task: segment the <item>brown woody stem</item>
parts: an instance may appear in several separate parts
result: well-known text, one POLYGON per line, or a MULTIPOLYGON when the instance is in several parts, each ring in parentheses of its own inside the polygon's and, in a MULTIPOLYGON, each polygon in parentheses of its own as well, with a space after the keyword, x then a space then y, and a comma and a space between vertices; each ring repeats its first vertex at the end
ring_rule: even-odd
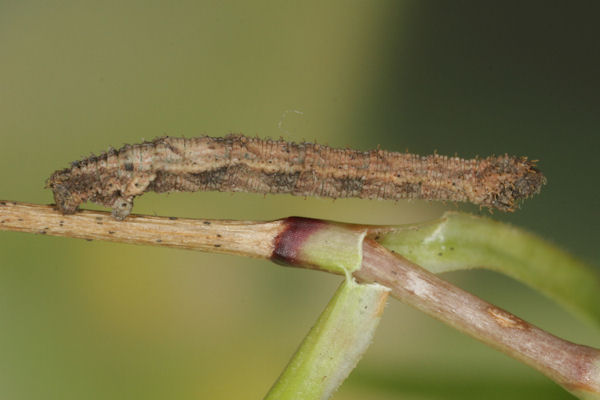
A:
POLYGON ((390 288, 392 296, 529 365, 543 373, 573 393, 584 398, 590 393, 596 394, 600 393, 600 351, 594 348, 569 342, 552 335, 501 309, 443 280, 401 256, 391 252, 373 240, 367 238, 363 243, 363 257, 362 268, 354 272, 355 279, 364 282, 376 282, 390 288))
POLYGON ((273 241, 281 229, 282 221, 260 222, 217 220, 205 220, 131 215, 124 221, 115 220, 110 213, 97 211, 81 211, 71 215, 61 215, 53 206, 4 201, 0 201, 0 230, 6 230, 94 240, 103 240, 126 243, 172 247, 219 253, 226 253, 258 258, 269 258, 273 251, 273 241))

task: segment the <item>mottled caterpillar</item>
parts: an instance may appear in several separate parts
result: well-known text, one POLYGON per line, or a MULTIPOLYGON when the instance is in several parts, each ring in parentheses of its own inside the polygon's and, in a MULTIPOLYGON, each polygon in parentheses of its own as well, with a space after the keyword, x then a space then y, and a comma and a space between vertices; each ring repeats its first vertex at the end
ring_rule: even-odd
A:
POLYGON ((352 197, 374 199, 420 199, 465 202, 512 212, 520 200, 537 193, 545 182, 545 178, 532 162, 523 157, 499 156, 468 160, 434 154, 426 156, 380 150, 362 151, 339 149, 311 143, 292 143, 281 140, 266 140, 238 135, 230 135, 223 138, 204 137, 190 138, 163 137, 136 145, 129 145, 75 162, 67 169, 57 171, 47 180, 47 186, 53 190, 56 206, 64 214, 73 214, 81 203, 89 201, 110 207, 115 218, 123 219, 130 213, 135 197, 149 191, 161 192, 180 191, 217 191, 271 193, 288 193, 293 195, 338 198, 352 197))

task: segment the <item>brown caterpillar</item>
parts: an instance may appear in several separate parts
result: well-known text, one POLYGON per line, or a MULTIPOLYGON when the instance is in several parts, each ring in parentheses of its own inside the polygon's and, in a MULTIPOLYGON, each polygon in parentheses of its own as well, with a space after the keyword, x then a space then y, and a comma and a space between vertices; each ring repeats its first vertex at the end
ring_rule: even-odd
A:
POLYGON ((505 211, 513 211, 519 201, 538 192, 546 180, 532 162, 523 157, 498 156, 468 160, 438 155, 423 156, 379 150, 359 151, 348 149, 338 149, 311 143, 292 143, 281 140, 265 140, 237 135, 230 135, 223 138, 202 137, 194 138, 180 138, 164 137, 140 144, 130 145, 79 161, 73 162, 72 167, 54 172, 45 185, 53 190, 57 208, 64 214, 74 213, 82 202, 90 201, 112 208, 115 219, 123 219, 130 213, 134 198, 148 191, 162 192, 177 191, 218 191, 272 193, 289 193, 294 195, 338 198, 351 197, 375 199, 420 199, 468 202, 505 211))

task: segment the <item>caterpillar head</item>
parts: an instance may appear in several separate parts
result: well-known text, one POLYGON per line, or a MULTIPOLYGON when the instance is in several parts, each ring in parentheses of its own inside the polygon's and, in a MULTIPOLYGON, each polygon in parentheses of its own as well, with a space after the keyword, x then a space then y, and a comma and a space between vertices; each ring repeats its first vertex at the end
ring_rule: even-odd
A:
POLYGON ((46 182, 46 188, 50 188, 53 192, 55 203, 58 210, 64 214, 73 214, 84 200, 81 195, 80 192, 73 190, 73 185, 70 172, 67 168, 67 170, 56 171, 46 182))

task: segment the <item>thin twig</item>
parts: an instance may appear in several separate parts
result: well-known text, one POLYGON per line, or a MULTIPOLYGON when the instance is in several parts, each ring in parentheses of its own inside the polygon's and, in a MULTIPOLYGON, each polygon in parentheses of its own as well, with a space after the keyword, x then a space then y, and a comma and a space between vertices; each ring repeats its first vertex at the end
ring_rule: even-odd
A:
POLYGON ((258 258, 269 258, 273 251, 273 240, 282 228, 282 221, 265 222, 185 219, 184 218, 131 215, 124 221, 115 220, 110 213, 98 211, 81 211, 71 215, 61 215, 53 206, 32 204, 8 201, 0 201, 0 230, 6 230, 94 240, 100 240, 136 244, 172 247, 219 253, 226 253, 258 258))
POLYGON ((363 257, 362 268, 354 272, 354 276, 361 282, 377 282, 392 289, 392 296, 517 359, 537 369, 571 392, 585 392, 600 393, 600 351, 594 348, 569 342, 552 335, 517 317, 441 279, 398 254, 394 254, 373 240, 367 238, 363 243, 363 257))

